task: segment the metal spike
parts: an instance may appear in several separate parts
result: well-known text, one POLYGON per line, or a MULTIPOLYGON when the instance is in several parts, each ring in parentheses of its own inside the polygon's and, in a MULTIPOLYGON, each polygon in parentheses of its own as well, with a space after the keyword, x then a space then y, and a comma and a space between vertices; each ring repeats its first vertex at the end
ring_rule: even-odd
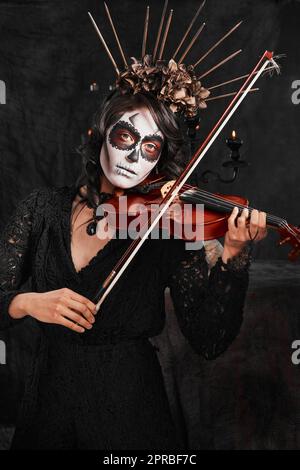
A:
POLYGON ((241 21, 230 30, 218 41, 194 64, 194 67, 196 67, 212 52, 229 36, 241 25, 243 21, 241 21))
POLYGON ((210 69, 199 77, 198 76, 199 80, 200 80, 208 75, 226 63, 230 60, 232 59, 242 52, 242 49, 240 49, 227 57, 223 60, 210 69))
POLYGON ((120 72, 116 63, 105 41, 93 17, 89 11, 88 14, 89 15, 93 25, 109 57, 118 75, 120 74, 120 72))
POLYGON ((187 47, 184 52, 180 58, 178 62, 178 64, 182 63, 184 59, 196 41, 203 30, 206 24, 207 23, 203 23, 198 30, 187 47))
MULTIPOLYGON (((204 101, 206 102, 220 99, 236 95, 239 92, 237 91, 235 92, 234 92, 226 94, 213 97, 205 99, 204 101)), ((255 92, 261 90, 258 88, 253 88, 249 90, 249 94, 251 92, 255 92)), ((246 92, 242 92, 241 94, 245 93, 246 92)))
POLYGON ((184 42, 192 28, 200 13, 205 5, 206 1, 207 0, 204 0, 198 9, 195 16, 193 18, 185 33, 180 42, 177 48, 172 57, 173 61, 181 48, 184 42))
POLYGON ((113 22, 109 9, 105 1, 104 3, 105 9, 110 23, 116 40, 122 57, 126 68, 127 66, 128 68, 128 64, 123 51, 118 35, 113 22))
POLYGON ((158 59, 161 60, 162 58, 163 52, 165 47, 166 41, 168 34, 170 26, 172 19, 173 13, 173 9, 171 9, 169 15, 167 22, 166 27, 163 38, 160 50, 158 59))
POLYGON ((142 53, 141 57, 143 58, 146 54, 146 49, 148 33, 149 22, 150 8, 151 7, 147 6, 145 20, 144 27, 143 40, 142 49, 142 53))
POLYGON ((161 19, 159 27, 156 41, 153 53, 153 63, 155 63, 156 57, 157 52, 160 39, 163 25, 165 17, 168 4, 168 0, 165 0, 161 19))
MULTIPOLYGON (((237 81, 239 81, 248 77, 249 77, 250 74, 245 74, 247 75, 240 76, 222 83, 220 83, 216 85, 212 86, 208 88, 206 88, 210 91, 217 88, 233 83, 237 81)), ((272 67, 266 68, 265 72, 267 72, 275 69, 275 67, 273 65, 272 67)))

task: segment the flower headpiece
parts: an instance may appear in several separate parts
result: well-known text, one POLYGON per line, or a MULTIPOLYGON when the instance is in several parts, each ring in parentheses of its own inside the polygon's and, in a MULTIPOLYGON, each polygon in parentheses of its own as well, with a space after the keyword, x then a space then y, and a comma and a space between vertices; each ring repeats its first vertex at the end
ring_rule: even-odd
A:
POLYGON ((133 92, 133 94, 143 91, 151 92, 156 96, 158 100, 165 102, 173 112, 183 114, 187 117, 194 117, 197 113, 199 109, 203 109, 207 107, 205 99, 209 97, 210 92, 202 86, 196 75, 193 66, 187 66, 183 64, 177 64, 172 58, 167 65, 164 61, 159 61, 153 66, 153 60, 151 55, 145 55, 142 60, 138 60, 132 56, 133 63, 117 78, 116 86, 123 92, 133 92))
POLYGON ((178 113, 187 118, 192 118, 198 115, 199 110, 207 108, 207 102, 237 94, 235 92, 210 97, 211 91, 228 84, 245 78, 245 76, 235 78, 206 89, 201 80, 238 55, 242 51, 238 50, 228 56, 207 71, 199 75, 195 72, 196 67, 241 25, 242 21, 234 26, 203 55, 193 64, 185 65, 183 61, 204 29, 205 23, 200 26, 177 61, 175 59, 182 47, 206 2, 201 4, 188 27, 171 59, 164 60, 163 55, 173 15, 172 9, 164 26, 165 22, 168 0, 165 0, 154 49, 152 54, 146 54, 147 45, 150 7, 146 8, 141 58, 131 57, 132 63, 128 64, 107 4, 104 2, 105 9, 124 63, 124 69, 120 70, 109 48, 92 15, 88 13, 99 37, 117 73, 117 78, 114 86, 119 89, 121 93, 136 93, 144 91, 152 93, 159 100, 164 102, 174 113, 178 113))

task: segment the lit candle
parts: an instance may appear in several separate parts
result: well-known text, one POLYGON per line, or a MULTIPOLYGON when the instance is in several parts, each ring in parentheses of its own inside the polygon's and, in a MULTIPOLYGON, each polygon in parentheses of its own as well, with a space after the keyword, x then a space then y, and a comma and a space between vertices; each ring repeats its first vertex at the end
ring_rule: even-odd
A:
POLYGON ((241 146, 243 142, 237 136, 237 132, 234 130, 233 129, 231 136, 226 140, 227 145, 230 144, 234 145, 235 146, 241 146))
POLYGON ((243 145, 243 141, 239 138, 238 139, 237 134, 235 130, 233 130, 230 139, 229 137, 226 141, 227 146, 229 147, 231 151, 231 156, 230 154, 231 159, 236 160, 237 160, 240 158, 239 151, 240 147, 243 145))

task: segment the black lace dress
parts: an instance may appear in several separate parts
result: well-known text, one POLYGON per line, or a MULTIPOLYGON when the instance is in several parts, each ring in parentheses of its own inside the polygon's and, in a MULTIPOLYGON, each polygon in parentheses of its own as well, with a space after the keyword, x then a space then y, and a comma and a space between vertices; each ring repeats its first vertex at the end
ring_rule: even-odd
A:
MULTIPOLYGON (((224 352, 238 333, 242 322, 243 308, 247 289, 251 247, 247 246, 240 255, 230 260, 225 270, 220 257, 209 274, 204 250, 187 251, 182 240, 154 240, 148 239, 130 266, 103 303, 92 329, 80 334, 59 325, 36 322, 41 330, 39 346, 28 377, 11 449, 147 449, 151 450, 181 449, 182 445, 176 434, 164 385, 162 371, 154 347, 148 339, 157 335, 162 331, 165 322, 164 289, 169 286, 180 328, 195 351, 211 360, 224 352)), ((99 287, 131 241, 114 238, 83 268, 77 273, 71 256, 70 237, 70 219, 72 203, 76 194, 75 185, 56 188, 38 188, 20 202, 1 235, 0 250, 0 327, 5 330, 27 319, 12 319, 8 313, 9 304, 15 295, 29 290, 26 282, 29 278, 31 291, 42 292, 68 287, 92 300, 99 287)))

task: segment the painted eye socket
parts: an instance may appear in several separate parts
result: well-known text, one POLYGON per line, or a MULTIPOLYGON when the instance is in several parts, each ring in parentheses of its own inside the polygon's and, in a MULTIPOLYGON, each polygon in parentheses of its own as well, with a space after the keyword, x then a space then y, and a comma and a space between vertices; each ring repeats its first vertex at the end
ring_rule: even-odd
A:
POLYGON ((159 142, 155 143, 151 142, 144 142, 142 145, 143 155, 147 160, 154 161, 159 157, 161 150, 161 145, 159 142))
POLYGON ((120 126, 115 126, 110 133, 109 138, 111 145, 121 150, 128 150, 134 147, 135 146, 138 139, 135 135, 131 134, 131 132, 127 129, 120 126))

